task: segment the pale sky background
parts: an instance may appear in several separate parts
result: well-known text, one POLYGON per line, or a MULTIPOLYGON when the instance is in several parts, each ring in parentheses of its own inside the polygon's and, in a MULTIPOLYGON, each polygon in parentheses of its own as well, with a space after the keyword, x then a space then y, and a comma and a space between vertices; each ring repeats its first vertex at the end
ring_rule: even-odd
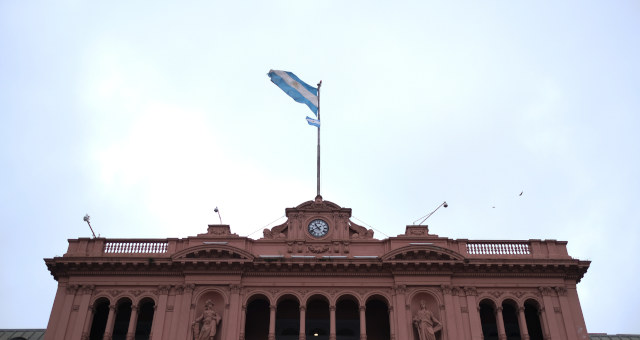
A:
POLYGON ((311 85, 321 80, 323 198, 352 209, 355 217, 375 228, 377 238, 404 233, 406 225, 436 208, 445 199, 450 204, 427 220, 432 233, 452 238, 487 239, 566 239, 570 255, 593 263, 578 287, 588 332, 640 333, 640 229, 640 115, 640 1, 505 1, 247 1, 0 1, 0 207, 1 235, 0 328, 45 328, 57 286, 42 260, 66 253, 67 239, 92 236, 82 217, 90 213, 95 231, 105 237, 143 238, 188 237, 205 231, 208 223, 217 223, 216 205, 233 232, 258 238, 266 224, 284 215, 284 209, 314 198, 316 187, 316 129, 306 124, 309 108, 292 100, 267 79, 269 69, 290 70, 311 85))

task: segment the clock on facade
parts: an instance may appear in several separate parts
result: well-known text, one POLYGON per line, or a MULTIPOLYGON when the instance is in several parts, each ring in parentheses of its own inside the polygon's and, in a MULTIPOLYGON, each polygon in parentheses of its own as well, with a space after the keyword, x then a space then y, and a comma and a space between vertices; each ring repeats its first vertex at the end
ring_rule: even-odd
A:
POLYGON ((318 219, 314 219, 316 220, 311 221, 308 226, 308 230, 311 235, 318 238, 327 235, 329 228, 328 224, 324 220, 318 219))

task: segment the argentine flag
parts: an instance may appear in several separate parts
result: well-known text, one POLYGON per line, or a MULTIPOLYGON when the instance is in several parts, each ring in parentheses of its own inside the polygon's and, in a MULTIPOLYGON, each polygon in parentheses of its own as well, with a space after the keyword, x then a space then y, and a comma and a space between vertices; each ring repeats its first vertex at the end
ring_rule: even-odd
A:
POLYGON ((307 116, 306 119, 309 125, 315 126, 319 128, 320 126, 320 121, 316 119, 311 118, 307 116))
POLYGON ((276 70, 270 70, 268 75, 273 83, 275 84, 297 102, 306 104, 317 117, 318 110, 318 89, 307 84, 300 80, 296 75, 291 72, 276 70))

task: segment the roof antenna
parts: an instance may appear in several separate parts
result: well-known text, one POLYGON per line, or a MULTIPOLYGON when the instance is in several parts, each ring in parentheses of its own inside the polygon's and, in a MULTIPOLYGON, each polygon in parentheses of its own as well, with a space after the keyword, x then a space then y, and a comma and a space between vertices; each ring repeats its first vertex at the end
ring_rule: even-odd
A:
POLYGON ((89 226, 93 235, 94 240, 96 237, 96 236, 91 226, 90 221, 90 216, 87 214, 86 213, 83 219, 89 226))
POLYGON ((221 218, 218 207, 217 206, 214 208, 214 212, 218 214, 220 222, 221 226, 222 224, 221 218))
POLYGON ((443 206, 447 209, 448 205, 446 201, 442 202, 437 208, 428 214, 420 218, 413 222, 413 225, 416 225, 416 223, 416 222, 421 221, 417 225, 422 225, 422 223, 423 223, 441 207, 443 206))

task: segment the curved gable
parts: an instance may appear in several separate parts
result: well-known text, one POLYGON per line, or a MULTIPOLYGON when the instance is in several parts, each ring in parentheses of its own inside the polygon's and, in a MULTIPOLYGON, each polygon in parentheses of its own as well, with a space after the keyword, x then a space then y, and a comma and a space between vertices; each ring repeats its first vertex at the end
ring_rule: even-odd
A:
POLYGON ((172 256, 172 260, 233 260, 241 262, 248 262, 253 261, 254 257, 252 254, 242 249, 231 246, 215 244, 217 245, 204 245, 192 247, 178 252, 172 256))
POLYGON ((405 261, 419 262, 422 261, 461 261, 465 258, 460 254, 452 250, 432 245, 410 245, 408 246, 402 247, 384 254, 381 259, 386 262, 405 261))

